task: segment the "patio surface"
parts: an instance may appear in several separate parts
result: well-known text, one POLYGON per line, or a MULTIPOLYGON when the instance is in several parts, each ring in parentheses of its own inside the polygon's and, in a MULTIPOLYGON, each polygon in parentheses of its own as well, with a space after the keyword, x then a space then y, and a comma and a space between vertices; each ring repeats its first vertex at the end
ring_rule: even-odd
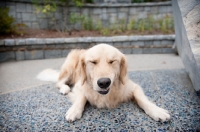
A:
POLYGON ((153 120, 142 111, 137 105, 130 102, 121 104, 116 109, 98 109, 87 104, 81 119, 69 124, 65 118, 65 114, 71 104, 64 95, 60 94, 58 89, 55 88, 55 83, 47 82, 43 82, 36 80, 36 76, 42 69, 49 68, 59 69, 65 58, 56 59, 36 60, 30 61, 10 62, 0 63, 0 124, 0 131, 80 131, 78 132, 87 131, 114 131, 112 132, 120 131, 124 132, 131 131, 157 131, 161 132, 168 131, 189 131, 193 132, 200 131, 200 98, 194 90, 188 75, 179 57, 173 54, 161 55, 153 55, 127 55, 129 70, 128 74, 131 80, 139 84, 143 87, 145 93, 151 101, 155 102, 157 105, 169 110, 171 116, 171 120, 167 122, 157 122, 153 120))

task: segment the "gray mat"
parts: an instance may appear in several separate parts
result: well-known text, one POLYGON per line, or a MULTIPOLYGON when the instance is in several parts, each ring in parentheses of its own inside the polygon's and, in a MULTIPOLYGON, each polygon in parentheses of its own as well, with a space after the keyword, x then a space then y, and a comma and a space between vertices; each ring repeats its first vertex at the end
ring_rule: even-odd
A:
POLYGON ((185 70, 164 70, 160 71, 147 71, 129 72, 129 77, 134 81, 142 86, 146 95, 159 106, 160 106, 170 111, 171 115, 171 120, 167 122, 157 122, 153 120, 142 111, 136 104, 131 103, 124 103, 113 109, 98 109, 87 104, 81 119, 69 124, 65 118, 65 114, 71 104, 63 94, 62 96, 55 87, 55 84, 50 84, 26 90, 14 92, 8 94, 0 95, 0 130, 4 131, 73 131, 79 132, 86 131, 112 131, 114 132, 119 131, 123 132, 134 131, 157 131, 161 132, 170 131, 200 131, 200 99, 193 89, 189 78, 185 70))

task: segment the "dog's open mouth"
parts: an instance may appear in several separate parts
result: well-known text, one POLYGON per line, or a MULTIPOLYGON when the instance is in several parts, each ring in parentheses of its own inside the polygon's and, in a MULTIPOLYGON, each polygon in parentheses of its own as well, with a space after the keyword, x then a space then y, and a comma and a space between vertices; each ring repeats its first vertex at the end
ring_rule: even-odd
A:
POLYGON ((104 95, 108 93, 110 89, 108 87, 108 89, 100 91, 97 92, 104 95))

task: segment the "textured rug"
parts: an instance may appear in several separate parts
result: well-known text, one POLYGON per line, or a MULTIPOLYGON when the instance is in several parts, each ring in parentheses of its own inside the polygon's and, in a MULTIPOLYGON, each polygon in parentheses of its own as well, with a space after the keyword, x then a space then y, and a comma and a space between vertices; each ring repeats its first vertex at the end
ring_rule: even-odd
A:
POLYGON ((113 109, 98 109, 87 104, 81 119, 69 124, 65 118, 65 114, 71 104, 63 94, 62 96, 55 87, 55 84, 50 84, 26 90, 13 92, 11 93, 0 95, 0 131, 68 131, 66 132, 74 131, 78 132, 87 131, 111 131, 115 132, 120 131, 120 132, 137 131, 157 131, 161 132, 170 131, 200 131, 200 99, 192 87, 190 80, 185 70, 164 70, 160 71, 147 71, 129 72, 129 77, 135 82, 142 86, 146 95, 159 106, 160 106, 170 111, 171 115, 171 120, 167 122, 157 122, 153 120, 142 111, 136 104, 131 103, 124 103, 113 109))

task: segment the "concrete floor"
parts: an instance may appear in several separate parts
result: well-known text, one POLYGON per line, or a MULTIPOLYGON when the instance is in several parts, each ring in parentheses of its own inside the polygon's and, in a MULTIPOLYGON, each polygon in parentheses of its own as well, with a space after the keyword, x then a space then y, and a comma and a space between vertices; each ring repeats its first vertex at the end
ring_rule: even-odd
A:
MULTIPOLYGON (((51 68, 59 70, 61 66, 65 59, 66 58, 59 58, 55 59, 34 60, 8 62, 0 63, 0 94, 6 93, 19 90, 26 89, 30 88, 34 86, 39 86, 44 84, 48 84, 48 82, 43 82, 36 79, 37 74, 43 70, 47 68, 51 68)), ((128 71, 135 71, 152 70, 173 69, 183 69, 184 67, 180 58, 180 57, 174 54, 143 54, 139 55, 126 55, 128 64, 128 71)))

